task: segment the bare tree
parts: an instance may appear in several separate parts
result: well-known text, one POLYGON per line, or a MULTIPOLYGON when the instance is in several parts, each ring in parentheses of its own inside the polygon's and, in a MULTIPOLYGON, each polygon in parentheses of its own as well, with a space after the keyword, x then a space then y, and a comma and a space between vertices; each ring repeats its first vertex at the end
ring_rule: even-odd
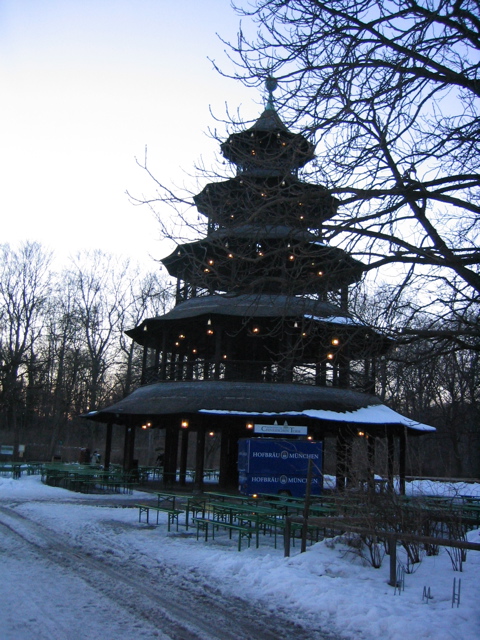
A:
POLYGON ((120 300, 119 313, 119 337, 120 351, 116 375, 121 397, 128 395, 134 387, 140 385, 141 377, 142 361, 140 348, 136 343, 126 336, 125 331, 134 328, 146 317, 164 314, 173 302, 173 295, 169 291, 168 286, 161 274, 150 272, 142 275, 138 267, 130 272, 125 280, 124 285, 126 289, 124 297, 120 300))
POLYGON ((28 372, 34 358, 35 344, 39 337, 42 329, 42 316, 49 291, 48 271, 51 257, 39 244, 26 242, 16 249, 7 244, 0 246, 0 338, 1 394, 3 421, 6 428, 14 434, 15 455, 18 455, 19 433, 19 418, 25 407, 25 397, 24 390, 28 383, 28 372))
POLYGON ((102 402, 110 401, 113 381, 107 375, 113 372, 119 349, 118 337, 121 330, 120 313, 125 295, 123 279, 128 269, 128 262, 116 261, 113 256, 97 251, 80 253, 74 258, 68 275, 77 293, 77 299, 74 312, 77 317, 77 323, 83 343, 86 357, 85 367, 83 372, 86 391, 86 404, 82 411, 95 409, 102 402))
POLYGON ((236 44, 231 45, 231 55, 238 65, 237 77, 249 85, 258 85, 273 74, 284 91, 278 102, 284 116, 300 124, 316 138, 317 159, 313 177, 342 199, 338 214, 323 226, 325 241, 338 242, 368 264, 368 271, 382 267, 385 276, 397 279, 399 287, 414 286, 423 294, 415 312, 430 307, 432 316, 422 328, 422 337, 445 335, 474 347, 478 342, 478 296, 480 289, 478 238, 480 215, 479 133, 480 119, 478 107, 480 30, 479 3, 475 0, 328 0, 258 0, 252 4, 240 2, 239 13, 254 20, 257 35, 250 39, 241 30, 236 44))

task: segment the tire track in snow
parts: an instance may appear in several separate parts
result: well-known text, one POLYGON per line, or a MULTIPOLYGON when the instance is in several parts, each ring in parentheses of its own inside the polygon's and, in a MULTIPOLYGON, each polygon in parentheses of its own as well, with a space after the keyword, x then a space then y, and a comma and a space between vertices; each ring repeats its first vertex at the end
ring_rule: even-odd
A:
POLYGON ((133 617, 151 625, 167 640, 334 640, 334 636, 302 628, 283 617, 260 610, 250 603, 240 599, 223 595, 206 583, 192 585, 186 577, 169 565, 153 564, 150 568, 111 554, 88 556, 68 536, 59 534, 8 507, 0 506, 0 525, 9 530, 10 535, 20 537, 36 554, 63 569, 73 573, 102 595, 110 599, 133 617))

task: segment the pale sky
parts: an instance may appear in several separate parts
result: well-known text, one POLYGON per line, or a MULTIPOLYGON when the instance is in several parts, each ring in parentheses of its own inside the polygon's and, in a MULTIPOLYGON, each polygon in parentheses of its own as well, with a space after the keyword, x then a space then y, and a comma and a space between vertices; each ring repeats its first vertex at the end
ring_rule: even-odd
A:
POLYGON ((207 129, 215 125, 209 109, 220 116, 225 113, 225 102, 234 111, 240 106, 248 118, 261 112, 261 92, 222 77, 214 70, 208 56, 229 72, 232 67, 216 34, 235 42, 239 19, 226 0, 0 0, 0 80, 3 92, 0 107, 0 192, 1 222, 0 243, 37 240, 63 257, 85 248, 97 248, 143 261, 149 255, 159 258, 166 254, 159 241, 158 225, 146 207, 133 207, 125 194, 126 190, 135 195, 153 196, 155 187, 135 164, 135 157, 142 159, 147 144, 150 169, 162 182, 183 184, 202 154, 208 164, 219 145, 208 138, 207 129))

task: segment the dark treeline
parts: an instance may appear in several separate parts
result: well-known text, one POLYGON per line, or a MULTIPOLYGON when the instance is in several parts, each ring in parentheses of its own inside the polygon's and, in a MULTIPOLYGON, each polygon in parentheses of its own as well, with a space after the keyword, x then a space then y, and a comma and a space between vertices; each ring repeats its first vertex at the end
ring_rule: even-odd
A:
POLYGON ((59 271, 53 270, 53 256, 38 243, 24 243, 18 248, 1 245, 0 288, 0 428, 2 444, 27 444, 26 456, 51 458, 58 449, 59 443, 69 443, 71 447, 103 445, 103 434, 95 433, 100 428, 78 417, 83 413, 109 404, 128 394, 139 384, 141 369, 141 353, 123 332, 135 326, 143 317, 165 312, 170 297, 160 272, 142 273, 139 268, 100 251, 80 253, 59 271))

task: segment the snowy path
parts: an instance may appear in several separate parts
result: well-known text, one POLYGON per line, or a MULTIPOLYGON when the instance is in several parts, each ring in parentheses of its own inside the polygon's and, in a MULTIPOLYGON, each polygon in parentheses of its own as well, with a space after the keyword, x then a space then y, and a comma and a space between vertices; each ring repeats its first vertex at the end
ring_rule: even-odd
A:
POLYGON ((100 540, 97 533, 89 552, 88 536, 73 536, 49 528, 4 503, 0 508, 0 615, 2 640, 86 640, 127 640, 146 638, 185 640, 277 640, 281 639, 304 640, 319 640, 333 637, 301 628, 278 614, 262 611, 252 603, 222 594, 198 576, 184 574, 181 568, 133 553, 122 547, 122 535, 115 535, 115 527, 124 529, 126 525, 112 521, 110 533, 100 540))

